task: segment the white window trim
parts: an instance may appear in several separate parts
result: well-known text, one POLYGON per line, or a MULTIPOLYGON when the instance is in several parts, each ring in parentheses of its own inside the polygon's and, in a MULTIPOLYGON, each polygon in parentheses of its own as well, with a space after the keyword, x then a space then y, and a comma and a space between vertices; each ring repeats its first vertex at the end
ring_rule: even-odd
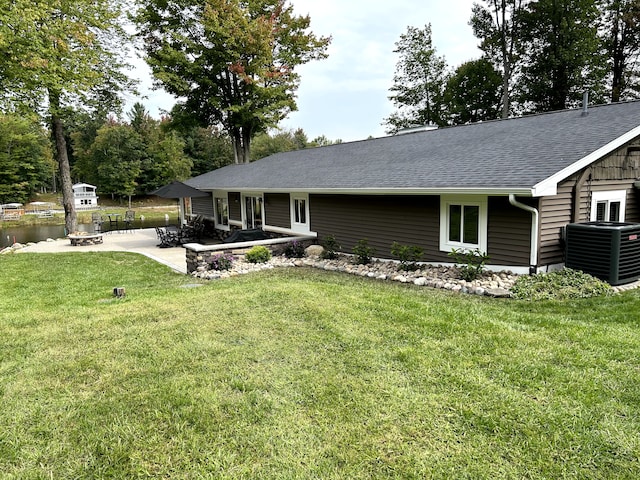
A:
POLYGON ((250 192, 241 194, 241 201, 242 223, 242 228, 244 229, 248 228, 246 206, 246 198, 251 197, 258 197, 261 204, 261 216, 262 228, 266 227, 265 226, 265 208, 264 197, 262 193, 258 192, 250 192))
POLYGON ((228 196, 225 192, 224 194, 214 194, 213 198, 214 220, 216 228, 222 230, 230 230, 229 221, 230 223, 229 214, 229 201, 228 196), (218 223, 218 213, 217 200, 220 199, 226 201, 227 209, 227 224, 218 223))
MULTIPOLYGON (((596 221, 597 209, 597 203, 602 201, 613 202, 620 201, 620 222, 625 222, 626 200, 627 193, 626 190, 615 190, 613 191, 596 191, 592 192, 591 202, 590 221, 596 221)), ((607 207, 607 214, 609 210, 607 207)))
POLYGON ((290 194, 290 208, 291 230, 297 233, 310 233, 309 201, 309 194, 290 194), (295 222, 295 204, 296 200, 304 200, 305 204, 305 214, 306 222, 304 223, 295 222))
POLYGON ((467 249, 472 250, 477 248, 482 252, 487 252, 488 247, 487 243, 488 213, 488 199, 486 196, 468 195, 461 195, 457 196, 451 195, 443 195, 440 199, 440 251, 449 252, 453 249, 467 249), (479 221, 478 244, 471 244, 449 241, 448 237, 449 231, 449 209, 450 205, 479 206, 479 221))

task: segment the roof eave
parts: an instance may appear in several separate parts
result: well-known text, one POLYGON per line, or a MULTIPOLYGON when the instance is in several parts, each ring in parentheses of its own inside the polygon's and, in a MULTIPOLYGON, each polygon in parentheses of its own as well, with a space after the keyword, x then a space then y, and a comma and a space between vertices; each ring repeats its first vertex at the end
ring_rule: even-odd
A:
POLYGON ((207 189, 201 188, 202 190, 211 192, 220 191, 247 193, 253 193, 257 192, 266 193, 300 193, 342 195, 480 195, 507 196, 511 194, 523 196, 532 196, 532 191, 531 187, 501 187, 497 188, 475 187, 401 188, 291 188, 233 187, 222 188, 222 187, 207 189))
POLYGON ((537 197, 548 196, 557 194, 557 187, 559 183, 575 173, 585 168, 591 164, 616 150, 640 135, 640 126, 638 126, 612 141, 549 177, 533 186, 532 191, 532 196, 537 197))

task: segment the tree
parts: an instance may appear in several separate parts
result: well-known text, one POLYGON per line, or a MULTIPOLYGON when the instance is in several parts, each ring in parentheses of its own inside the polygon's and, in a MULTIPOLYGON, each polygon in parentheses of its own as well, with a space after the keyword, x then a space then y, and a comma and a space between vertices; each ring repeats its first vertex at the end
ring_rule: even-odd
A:
POLYGON ((481 40, 480 48, 488 59, 502 71, 501 118, 508 118, 511 108, 512 79, 517 75, 521 58, 522 43, 521 32, 521 15, 528 0, 484 0, 486 7, 474 2, 472 10, 472 17, 470 21, 475 36, 481 40))
POLYGON ((227 165, 234 163, 234 156, 231 142, 227 134, 214 127, 205 128, 201 127, 194 127, 185 139, 185 152, 192 160, 193 164, 192 171, 192 175, 200 175, 227 165))
POLYGON ((306 136, 301 129, 297 129, 298 137, 296 137, 296 133, 290 130, 284 130, 276 131, 272 136, 268 133, 263 133, 256 136, 252 150, 252 160, 257 160, 279 152, 284 152, 302 149, 307 147, 306 136), (301 139, 300 131, 305 138, 301 139))
POLYGON ((131 110, 127 115, 130 121, 129 125, 139 136, 144 146, 144 154, 141 161, 141 171, 138 179, 138 186, 136 193, 145 194, 158 188, 174 180, 184 180, 190 176, 193 162, 185 153, 185 142, 176 132, 162 126, 162 122, 152 118, 143 105, 138 102, 133 105, 131 110))
POLYGON ((325 57, 330 38, 318 38, 309 31, 310 21, 309 16, 295 16, 290 5, 284 0, 142 0, 135 19, 145 44, 146 57, 157 83, 176 96, 186 98, 181 106, 198 120, 201 127, 221 125, 231 138, 236 163, 249 163, 251 139, 258 133, 273 127, 296 107, 294 94, 300 79, 294 68, 311 60, 325 57))
POLYGON ((192 161, 191 175, 194 176, 206 173, 215 169, 234 163, 234 155, 231 140, 227 133, 221 130, 218 126, 200 127, 198 121, 190 114, 183 109, 181 105, 175 105, 170 114, 162 124, 163 130, 176 132, 185 142, 184 152, 192 161))
POLYGON ((104 112, 96 111, 89 112, 80 110, 69 109, 64 116, 64 121, 69 140, 67 143, 69 155, 69 161, 73 178, 86 183, 97 184, 97 174, 95 166, 89 152, 97 136, 99 129, 107 123, 116 124, 116 119, 108 115, 104 112))
POLYGON ((599 39, 597 33, 597 22, 600 15, 594 0, 538 0, 529 4, 523 15, 523 37, 526 47, 526 64, 522 70, 522 76, 519 83, 521 101, 526 102, 529 111, 544 111, 559 110, 578 105, 581 102, 584 90, 590 91, 595 101, 601 101, 604 97, 605 62, 601 54, 599 39))
POLYGON ((388 126, 387 133, 396 133, 401 129, 419 125, 444 125, 443 98, 444 90, 448 76, 445 58, 437 56, 436 51, 432 44, 431 25, 426 25, 424 29, 408 27, 407 32, 401 35, 394 52, 401 56, 397 64, 389 98, 397 109, 382 124, 388 126))
POLYGON ((146 155, 145 146, 139 134, 128 125, 107 123, 99 129, 95 140, 88 153, 95 168, 97 179, 96 183, 100 185, 101 190, 112 195, 130 197, 136 193, 137 181, 142 169, 142 163, 146 155))
POLYGON ((450 122, 454 124, 463 124, 496 119, 500 116, 503 80, 501 76, 487 59, 480 59, 467 62, 458 67, 448 81, 446 87, 444 97, 450 122))
MULTIPOLYGON (((326 146, 343 143, 342 142, 341 138, 334 141, 333 141, 329 139, 324 135, 320 135, 312 140, 308 143, 308 147, 313 147, 326 146)), ((369 139, 373 138, 370 135, 369 139)))
POLYGON ((37 119, 30 119, 15 115, 0 115, 0 203, 15 202, 26 203, 34 192, 39 188, 45 185, 50 178, 54 165, 49 142, 46 133, 39 124, 37 119))
POLYGON ((612 102, 617 102, 623 99, 637 98, 637 85, 632 81, 637 75, 637 59, 640 52, 640 0, 603 0, 603 17, 602 40, 608 56, 610 83, 610 98, 612 102))
POLYGON ((0 69, 5 96, 5 103, 18 103, 30 105, 47 117, 54 141, 62 188, 66 230, 70 232, 77 230, 77 221, 73 198, 72 185, 63 118, 64 106, 75 105, 90 106, 92 102, 115 106, 118 102, 117 93, 131 85, 122 72, 127 36, 120 25, 121 6, 119 1, 107 0, 61 0, 53 2, 38 0, 13 0, 3 8, 0 19, 0 50, 3 54, 0 59, 0 69))
POLYGON ((191 170, 193 162, 185 153, 185 142, 180 138, 176 132, 170 131, 165 131, 157 127, 154 142, 148 143, 143 136, 147 155, 142 164, 142 170, 140 178, 140 186, 138 193, 145 194, 169 183, 174 180, 185 180, 191 176, 191 170))

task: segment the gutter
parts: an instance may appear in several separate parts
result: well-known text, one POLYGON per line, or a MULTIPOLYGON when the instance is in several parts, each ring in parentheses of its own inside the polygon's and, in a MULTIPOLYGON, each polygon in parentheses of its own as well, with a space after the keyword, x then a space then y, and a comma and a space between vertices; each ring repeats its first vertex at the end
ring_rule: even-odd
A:
POLYGON ((533 274, 537 273, 538 249, 539 219, 539 211, 535 208, 517 201, 515 194, 511 193, 509 196, 509 202, 511 205, 531 213, 532 215, 531 235, 530 262, 529 273, 533 274))

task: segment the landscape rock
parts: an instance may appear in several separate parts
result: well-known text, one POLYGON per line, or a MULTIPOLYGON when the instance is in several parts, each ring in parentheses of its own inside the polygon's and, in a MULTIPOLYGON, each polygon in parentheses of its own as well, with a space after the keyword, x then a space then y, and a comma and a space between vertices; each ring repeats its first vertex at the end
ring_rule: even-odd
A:
POLYGON ((282 256, 273 256, 269 262, 261 264, 253 264, 246 262, 242 257, 235 260, 230 271, 215 271, 198 268, 192 275, 199 278, 208 279, 222 279, 267 269, 305 266, 355 275, 383 281, 396 281, 402 283, 411 283, 417 286, 445 289, 458 293, 481 295, 496 297, 510 297, 509 290, 513 285, 518 277, 511 272, 503 272, 497 273, 487 272, 472 282, 467 282, 459 278, 459 271, 455 267, 420 265, 420 269, 410 273, 400 270, 398 262, 388 261, 375 261, 367 265, 354 265, 352 256, 342 255, 335 259, 329 260, 310 255, 301 259, 288 259, 282 256))
POLYGON ((311 245, 305 249, 305 254, 306 252, 307 257, 320 257, 323 252, 324 252, 324 248, 320 245, 311 245))

